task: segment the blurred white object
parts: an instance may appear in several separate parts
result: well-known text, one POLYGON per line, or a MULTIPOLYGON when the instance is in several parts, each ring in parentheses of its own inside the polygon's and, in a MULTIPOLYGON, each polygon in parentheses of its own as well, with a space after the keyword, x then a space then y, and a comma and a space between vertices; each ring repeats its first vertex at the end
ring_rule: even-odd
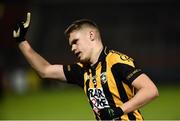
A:
POLYGON ((27 92, 27 82, 25 72, 26 71, 20 68, 17 69, 12 72, 12 74, 11 79, 13 91, 14 91, 19 94, 25 94, 23 93, 27 92))

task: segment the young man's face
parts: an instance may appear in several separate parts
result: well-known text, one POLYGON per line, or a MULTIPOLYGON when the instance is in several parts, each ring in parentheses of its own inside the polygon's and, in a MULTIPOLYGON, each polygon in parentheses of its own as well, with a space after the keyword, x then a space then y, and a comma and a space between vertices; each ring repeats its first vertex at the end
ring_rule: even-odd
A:
POLYGON ((92 42, 90 36, 90 31, 89 31, 85 29, 86 30, 82 29, 84 30, 79 30, 71 32, 70 35, 69 39, 69 43, 71 47, 71 50, 76 56, 79 60, 81 62, 82 62, 86 63, 90 61, 91 56, 92 46, 91 47, 92 42))

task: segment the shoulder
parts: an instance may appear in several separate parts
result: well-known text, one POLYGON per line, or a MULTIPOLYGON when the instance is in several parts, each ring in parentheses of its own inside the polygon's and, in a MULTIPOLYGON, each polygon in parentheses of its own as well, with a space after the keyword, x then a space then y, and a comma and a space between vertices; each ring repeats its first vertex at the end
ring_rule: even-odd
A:
POLYGON ((64 70, 67 70, 69 72, 74 71, 78 71, 82 69, 83 65, 80 63, 73 63, 75 64, 64 65, 64 70))
POLYGON ((109 50, 109 52, 106 58, 106 62, 107 61, 113 64, 119 63, 124 64, 126 64, 134 67, 134 59, 130 57, 127 55, 115 50, 109 50))

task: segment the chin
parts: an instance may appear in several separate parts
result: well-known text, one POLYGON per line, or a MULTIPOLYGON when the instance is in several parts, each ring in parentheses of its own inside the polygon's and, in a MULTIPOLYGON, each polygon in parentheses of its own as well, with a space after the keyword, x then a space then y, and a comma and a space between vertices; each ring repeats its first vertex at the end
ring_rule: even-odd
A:
POLYGON ((87 60, 80 59, 78 60, 82 63, 85 63, 86 61, 87 60))
POLYGON ((80 59, 78 60, 82 63, 88 63, 90 62, 86 59, 80 59))

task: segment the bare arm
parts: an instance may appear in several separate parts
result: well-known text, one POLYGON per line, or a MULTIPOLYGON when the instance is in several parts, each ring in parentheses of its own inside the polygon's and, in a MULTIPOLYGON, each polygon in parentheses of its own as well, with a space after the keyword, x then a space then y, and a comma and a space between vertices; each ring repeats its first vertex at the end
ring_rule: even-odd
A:
POLYGON ((159 95, 158 92, 158 90, 154 84, 148 76, 144 74, 142 74, 134 80, 132 84, 137 90, 137 92, 133 98, 127 102, 122 105, 121 107, 123 111, 125 114, 133 111, 141 107, 151 101, 156 97, 159 95))
POLYGON ((65 81, 66 80, 63 70, 63 65, 52 65, 36 52, 34 51, 28 42, 29 41, 24 41, 19 44, 19 48, 23 54, 24 56, 32 67, 33 68, 35 69, 42 78, 48 78, 57 79, 65 81))
POLYGON ((28 11, 26 21, 24 22, 18 22, 15 27, 13 31, 13 37, 16 41, 20 49, 24 56, 32 67, 33 68, 35 69, 42 78, 50 78, 62 80, 66 80, 63 70, 63 65, 52 65, 36 52, 33 50, 28 42, 25 38, 26 33, 29 27, 30 22, 31 18, 31 13, 29 12, 28 11))

